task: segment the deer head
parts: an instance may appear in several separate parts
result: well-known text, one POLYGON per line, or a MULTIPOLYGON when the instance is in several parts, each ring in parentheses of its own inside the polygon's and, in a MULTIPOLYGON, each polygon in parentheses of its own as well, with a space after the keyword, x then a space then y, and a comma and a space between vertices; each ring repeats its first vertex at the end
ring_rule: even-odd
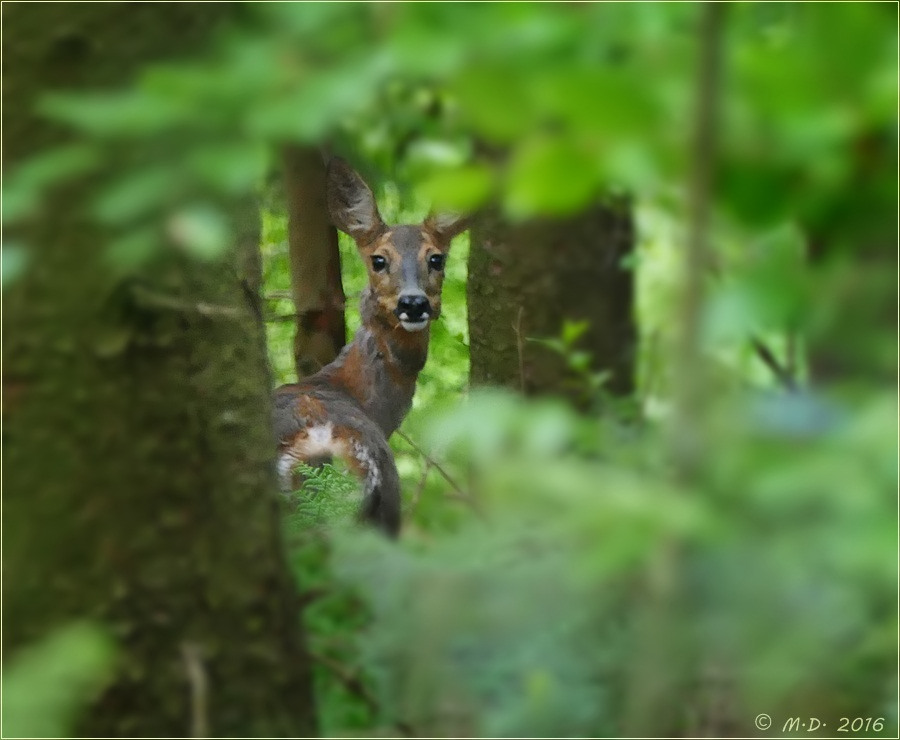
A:
POLYGON ((343 160, 334 158, 328 168, 327 202, 331 218, 336 227, 353 238, 368 269, 368 295, 364 297, 372 306, 377 318, 393 329, 401 327, 408 332, 417 332, 427 328, 440 314, 444 267, 452 238, 468 226, 463 217, 430 215, 421 225, 387 226, 380 216, 373 193, 361 177, 343 160))

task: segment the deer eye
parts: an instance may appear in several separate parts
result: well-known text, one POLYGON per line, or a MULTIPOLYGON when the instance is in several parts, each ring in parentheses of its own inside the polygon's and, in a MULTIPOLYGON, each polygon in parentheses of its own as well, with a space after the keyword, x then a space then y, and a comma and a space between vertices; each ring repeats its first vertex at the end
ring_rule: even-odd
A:
POLYGON ((441 254, 432 254, 428 259, 428 263, 430 268, 434 270, 439 271, 443 269, 445 262, 445 256, 441 254))
POLYGON ((371 259, 372 265, 375 272, 379 272, 383 270, 387 267, 387 262, 386 258, 380 255, 374 255, 371 259))

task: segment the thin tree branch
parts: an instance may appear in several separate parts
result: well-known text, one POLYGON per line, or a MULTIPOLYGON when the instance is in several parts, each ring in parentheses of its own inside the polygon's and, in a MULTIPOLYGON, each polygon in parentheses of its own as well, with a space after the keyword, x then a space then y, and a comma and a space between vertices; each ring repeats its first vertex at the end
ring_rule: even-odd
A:
POLYGON ((268 322, 277 323, 292 322, 297 320, 297 314, 272 314, 264 317, 264 321, 268 322))
MULTIPOLYGON (((725 5, 709 2, 696 5, 698 16, 698 54, 688 190, 687 241, 683 262, 682 292, 680 302, 680 335, 677 354, 675 411, 668 433, 668 450, 677 483, 689 490, 696 482, 708 450, 705 440, 706 376, 700 341, 706 274, 709 263, 709 231, 712 185, 715 162, 719 84, 725 5)), ((677 627, 683 596, 681 585, 683 562, 682 542, 674 533, 666 533, 656 544, 647 561, 641 586, 643 602, 634 622, 639 647, 632 659, 625 697, 624 734, 631 736, 656 737, 672 735, 684 711, 685 683, 689 671, 677 627)))
POLYGON ((754 350, 759 358, 771 371, 776 378, 787 391, 797 391, 797 383, 793 373, 787 366, 781 364, 769 347, 756 336, 752 336, 751 340, 754 350))
POLYGON ((467 503, 478 511, 478 507, 472 496, 467 493, 446 471, 442 466, 438 463, 425 451, 409 437, 406 433, 401 430, 397 430, 397 434, 405 441, 433 467, 447 482, 454 489, 454 494, 448 496, 467 503))
MULTIPOLYGON (((335 678, 352 694, 361 700, 367 707, 373 716, 377 717, 379 713, 379 706, 378 702, 368 689, 357 672, 353 671, 342 663, 324 654, 315 652, 309 650, 309 657, 330 671, 335 678)), ((416 733, 412 727, 403 721, 397 721, 394 726, 408 737, 415 737, 416 733)))
POLYGON ((518 311, 516 323, 513 328, 516 335, 520 383, 520 391, 524 396, 526 387, 525 382, 524 355, 524 340, 522 334, 521 328, 524 309, 524 306, 520 306, 518 311))
POLYGON ((427 478, 430 471, 433 466, 431 460, 426 458, 424 470, 411 500, 408 511, 411 513, 416 509, 424 489, 427 478))
POLYGON ((200 646, 192 642, 185 641, 181 645, 181 650, 190 688, 191 726, 191 737, 198 738, 205 738, 210 736, 208 704, 208 680, 207 673, 203 664, 200 646))
POLYGON ((243 315, 243 311, 237 308, 200 302, 190 302, 153 291, 141 286, 134 286, 130 289, 137 303, 149 308, 170 310, 182 313, 193 313, 212 318, 222 318, 237 319, 243 315))
POLYGON ((372 695, 358 674, 340 662, 324 654, 315 652, 309 650, 309 657, 316 662, 328 669, 345 687, 348 691, 361 700, 374 715, 378 715, 379 707, 378 702, 372 695))

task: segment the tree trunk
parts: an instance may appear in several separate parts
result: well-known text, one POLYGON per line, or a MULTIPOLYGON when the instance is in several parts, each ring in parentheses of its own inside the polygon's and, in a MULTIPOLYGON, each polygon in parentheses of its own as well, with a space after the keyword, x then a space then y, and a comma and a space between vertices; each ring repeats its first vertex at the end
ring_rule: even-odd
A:
MULTIPOLYGON (((104 235, 85 218, 89 182, 58 188, 45 212, 20 234, 29 252, 29 268, 4 294, 4 384, 3 656, 12 659, 19 649, 69 621, 86 618, 106 626, 120 646, 116 675, 76 730, 80 736, 309 735, 315 731, 310 673, 301 630, 298 598, 281 550, 272 460, 267 369, 258 314, 234 274, 234 249, 217 262, 199 264, 173 256, 127 281, 110 272, 103 259, 104 235)), ((103 87, 123 82, 141 63, 197 47, 232 6, 211 4, 80 4, 51 6, 24 3, 3 6, 5 30, 3 112, 5 167, 62 138, 58 129, 32 116, 36 96, 45 88, 103 87)), ((238 238, 246 243, 250 228, 245 222, 238 238)))
POLYGON ((582 401, 584 389, 567 369, 564 357, 546 347, 529 339, 559 338, 564 320, 589 322, 577 348, 591 353, 591 371, 610 371, 606 389, 622 396, 633 392, 636 342, 636 330, 633 318, 633 272, 622 263, 632 252, 635 241, 629 205, 618 203, 598 207, 566 220, 539 219, 512 226, 494 213, 487 214, 473 227, 468 280, 469 321, 472 383, 510 386, 529 394, 563 393, 582 401))
POLYGON ((819 388, 850 381, 860 381, 893 386, 896 381, 896 345, 887 345, 884 339, 897 336, 897 178, 893 167, 897 160, 896 134, 886 128, 859 135, 854 145, 846 187, 806 222, 809 263, 821 300, 834 307, 805 338, 809 379, 812 385, 819 388))
POLYGON ((288 215, 291 285, 297 320, 294 345, 294 357, 298 378, 304 378, 316 372, 335 358, 346 341, 343 292, 337 231, 330 221, 325 200, 326 170, 320 152, 314 149, 289 146, 284 148, 285 192, 288 215))

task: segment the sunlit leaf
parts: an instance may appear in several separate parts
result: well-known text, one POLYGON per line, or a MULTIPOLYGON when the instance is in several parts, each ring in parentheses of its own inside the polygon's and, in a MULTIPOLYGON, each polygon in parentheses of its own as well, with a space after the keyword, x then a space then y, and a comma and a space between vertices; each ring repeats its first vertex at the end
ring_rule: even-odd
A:
POLYGON ((138 90, 119 93, 106 93, 54 94, 45 96, 38 105, 39 112, 51 118, 65 122, 83 131, 98 137, 121 138, 137 135, 150 135, 162 132, 181 122, 190 121, 198 112, 191 101, 180 101, 161 95, 145 94, 138 90))
POLYGON ((195 148, 190 152, 188 166, 200 180, 216 191, 234 195, 246 192, 259 184, 263 178, 266 161, 265 152, 261 147, 250 144, 243 145, 223 144, 195 148))
POLYGON ((183 185, 183 173, 175 163, 158 165, 145 167, 131 173, 121 179, 115 180, 104 188, 94 204, 94 216, 102 222, 109 224, 122 224, 159 209, 176 198, 183 185))
POLYGON ((86 624, 75 624, 59 630, 36 645, 16 654, 13 660, 5 662, 3 680, 3 732, 6 737, 69 737, 74 731, 74 722, 96 690, 109 675, 114 656, 114 648, 107 634, 97 626, 86 624))
POLYGON ((469 165, 452 169, 442 170, 433 175, 423 186, 424 191, 433 199, 437 208, 460 212, 468 212, 483 204, 489 196, 496 182, 495 174, 488 167, 477 165, 469 165))
POLYGON ((478 65, 467 69, 457 76, 452 89, 463 114, 484 137, 499 142, 509 142, 526 132, 535 122, 535 113, 527 83, 512 66, 482 66, 478 65))
POLYGON ((231 246, 231 236, 227 220, 219 210, 208 207, 199 206, 177 212, 167 220, 167 233, 176 245, 195 258, 203 260, 212 260, 222 255, 231 246))
POLYGON ((2 288, 6 288, 12 285, 21 278, 28 266, 29 260, 29 255, 24 246, 8 240, 4 240, 2 247, 0 247, 0 277, 2 288))
POLYGON ((520 217, 542 213, 559 215, 573 213, 583 207, 599 188, 598 173, 585 156, 585 152, 573 142, 560 138, 540 138, 527 141, 517 149, 509 168, 505 207, 511 216, 520 217))
POLYGON ((107 246, 106 257, 110 265, 115 269, 126 271, 141 266, 151 259, 161 248, 162 238, 156 230, 144 227, 145 228, 134 228, 112 239, 107 246))
POLYGON ((9 177, 4 184, 3 197, 3 222, 8 223, 33 215, 38 209, 45 191, 51 186, 87 172, 99 163, 98 151, 90 145, 79 144, 52 149, 29 160, 9 177))

